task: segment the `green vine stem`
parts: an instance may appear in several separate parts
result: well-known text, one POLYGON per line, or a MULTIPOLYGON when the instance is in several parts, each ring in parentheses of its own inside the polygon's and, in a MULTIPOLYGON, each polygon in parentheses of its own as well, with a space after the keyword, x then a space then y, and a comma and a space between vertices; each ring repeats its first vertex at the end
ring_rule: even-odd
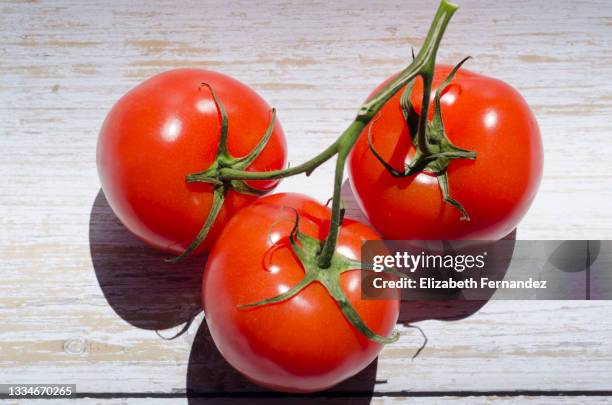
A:
MULTIPOLYGON (((428 113, 437 51, 446 28, 458 7, 446 0, 442 0, 439 6, 423 45, 416 56, 412 52, 413 62, 362 105, 353 121, 337 140, 318 155, 301 165, 285 169, 265 172, 246 172, 247 168, 263 149, 270 138, 275 120, 275 111, 272 111, 270 123, 259 144, 246 156, 238 158, 231 156, 227 149, 227 130, 229 125, 224 107, 210 86, 203 84, 210 90, 221 118, 220 141, 216 159, 206 170, 186 176, 186 182, 210 182, 214 191, 214 203, 208 218, 197 236, 184 253, 175 260, 179 260, 198 247, 212 226, 223 202, 226 191, 230 189, 245 193, 260 194, 261 190, 252 189, 245 181, 278 179, 303 173, 309 175, 322 164, 337 154, 329 231, 323 242, 299 233, 299 215, 297 211, 294 227, 290 237, 291 247, 304 267, 305 274, 303 279, 285 293, 253 303, 245 303, 238 308, 247 310, 290 299, 312 283, 317 282, 325 288, 338 305, 346 320, 370 340, 384 344, 398 340, 397 332, 388 337, 378 335, 365 324, 346 296, 340 285, 340 277, 344 272, 368 268, 368 264, 353 261, 336 251, 336 245, 344 214, 341 198, 341 188, 346 160, 356 141, 384 106, 400 89, 405 88, 400 104, 408 125, 413 124, 409 97, 416 77, 420 76, 423 80, 423 89, 421 113, 414 124, 417 128, 413 142, 417 148, 416 155, 421 161, 415 160, 401 172, 394 169, 381 158, 370 143, 371 150, 392 175, 403 176, 415 174, 419 163, 419 168, 443 172, 451 158, 474 156, 472 152, 462 150, 452 145, 444 133, 440 112, 440 88, 436 93, 434 100, 434 120, 429 124, 428 113)), ((448 182, 446 177, 438 177, 445 201, 461 209, 460 204, 448 196, 448 182)), ((458 68, 460 63, 445 82, 446 86, 458 68)))
MULTIPOLYGON (((315 282, 323 286, 338 305, 346 320, 368 339, 382 344, 394 342, 399 336, 396 332, 387 337, 378 335, 365 324, 346 296, 340 285, 340 277, 344 272, 368 268, 368 264, 353 261, 336 251, 336 244, 342 224, 344 210, 341 199, 341 187, 347 158, 356 141, 384 106, 400 89, 405 88, 400 103, 407 123, 417 127, 414 143, 417 148, 417 154, 425 163, 422 168, 444 170, 449 159, 447 149, 453 147, 452 153, 472 153, 455 148, 445 136, 439 109, 440 90, 435 94, 434 119, 432 123, 428 123, 428 111, 437 51, 446 28, 458 7, 446 0, 442 0, 439 6, 423 45, 416 56, 412 51, 413 62, 362 105, 353 121, 337 140, 318 155, 301 165, 286 169, 264 172, 246 172, 247 168, 265 146, 272 132, 276 115, 273 109, 269 126, 258 145, 245 157, 237 158, 230 155, 227 149, 227 130, 229 125, 225 109, 211 87, 204 84, 210 90, 221 118, 220 141, 216 159, 207 169, 187 176, 186 181, 211 183, 214 190, 214 203, 206 223, 186 252, 177 259, 182 258, 198 246, 205 237, 220 209, 226 191, 230 189, 248 193, 261 193, 247 185, 246 180, 265 180, 278 179, 304 173, 308 175, 325 162, 337 154, 329 231, 324 241, 309 237, 299 232, 299 215, 296 211, 295 224, 290 236, 291 248, 304 267, 305 274, 303 279, 285 293, 253 303, 246 303, 238 307, 243 311, 287 300, 299 293, 307 286, 315 282), (410 113, 410 93, 417 75, 423 78, 422 108, 417 123, 408 120, 414 118, 410 113)), ((394 170, 379 156, 370 143, 371 151, 393 175, 404 176, 414 174, 416 169, 413 165, 401 172, 394 170)), ((445 201, 460 207, 459 203, 448 196, 448 181, 440 183, 445 201)))
POLYGON ((349 153, 361 133, 380 110, 400 89, 409 84, 419 75, 423 78, 423 93, 422 108, 418 123, 417 139, 421 141, 419 145, 424 155, 430 154, 426 135, 429 104, 437 51, 446 28, 458 6, 446 0, 442 0, 437 11, 423 45, 409 66, 400 72, 394 79, 381 89, 361 106, 355 119, 336 141, 322 152, 310 160, 300 165, 288 169, 265 172, 247 172, 229 167, 219 169, 217 174, 220 181, 237 180, 257 180, 278 179, 304 173, 308 175, 319 166, 337 154, 334 182, 334 190, 332 202, 330 228, 317 259, 317 265, 322 268, 328 268, 331 263, 341 224, 341 204, 340 197, 345 163, 349 153))

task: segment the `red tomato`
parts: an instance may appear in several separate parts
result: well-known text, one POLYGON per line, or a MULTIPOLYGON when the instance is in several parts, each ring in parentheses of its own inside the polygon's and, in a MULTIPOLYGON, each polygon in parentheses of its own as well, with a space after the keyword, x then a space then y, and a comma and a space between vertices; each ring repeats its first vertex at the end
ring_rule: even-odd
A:
MULTIPOLYGON (((105 196, 116 215, 129 230, 153 247, 175 254, 182 253, 201 229, 210 211, 212 199, 212 185, 202 183, 186 183, 185 176, 208 168, 216 157, 220 131, 220 117, 209 89, 200 85, 204 82, 210 85, 227 111, 229 127, 228 134, 228 149, 232 156, 239 157, 248 154, 263 136, 271 118, 271 109, 265 101, 250 88, 234 79, 219 73, 196 69, 180 69, 165 72, 148 79, 124 95, 114 106, 104 121, 98 141, 97 158, 98 169, 105 196)), ((283 130, 277 119, 271 139, 260 155, 250 166, 248 170, 261 171, 281 169, 285 166, 286 148, 283 130)), ((209 249, 227 221, 238 209, 254 201, 256 197, 229 191, 220 213, 208 236, 200 246, 198 252, 209 249)), ((252 187, 269 188, 276 183, 252 182, 252 187)))
MULTIPOLYGON (((444 202, 436 179, 433 175, 425 173, 403 178, 396 178, 389 174, 368 148, 367 128, 361 135, 352 152, 349 162, 350 181, 358 202, 371 223, 385 238, 434 240, 471 239, 497 240, 510 233, 524 216, 536 194, 542 174, 543 154, 539 130, 535 117, 520 94, 506 83, 468 71, 461 68, 441 97, 441 113, 448 138, 458 147, 477 152, 476 160, 457 159, 452 161, 447 169, 450 196, 462 204, 471 217, 471 221, 460 221, 461 215, 456 208, 444 202)), ((406 161, 412 157, 414 150, 400 106, 401 90, 382 109, 379 118, 372 123, 372 143, 383 158, 398 170, 402 170, 406 161)), ((422 79, 417 79, 411 99, 417 114, 421 111, 422 79)), ((434 77, 433 90, 446 78, 453 67, 437 66, 434 77)), ((431 105, 429 111, 431 120, 433 109, 431 105)))
MULTIPOLYGON (((295 214, 286 207, 293 207, 300 215, 299 229, 303 234, 323 240, 327 233, 330 217, 330 210, 309 197, 297 194, 277 194, 264 197, 237 213, 228 223, 209 256, 204 275, 203 298, 206 320, 212 336, 220 352, 231 365, 253 382, 271 389, 290 392, 312 392, 326 389, 354 375, 371 363, 383 346, 369 340, 360 333, 345 319, 337 304, 322 285, 316 281, 288 300, 255 308, 241 309, 236 307, 275 296, 296 285, 304 277, 304 268, 286 242, 294 222, 295 214)), ((390 336, 399 313, 399 300, 362 300, 360 289, 361 281, 360 270, 344 272, 340 280, 345 294, 368 327, 379 335, 390 336)), ((356 260, 360 259, 362 242, 379 238, 372 229, 361 223, 345 219, 336 248, 343 256, 356 260)))

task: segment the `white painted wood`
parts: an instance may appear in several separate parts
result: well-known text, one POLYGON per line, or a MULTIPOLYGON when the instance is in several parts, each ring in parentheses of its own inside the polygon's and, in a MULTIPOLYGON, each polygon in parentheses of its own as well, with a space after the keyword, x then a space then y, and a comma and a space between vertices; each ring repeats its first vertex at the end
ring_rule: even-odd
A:
MULTIPOLYGON (((153 330, 170 328, 162 334, 172 336, 198 307, 200 258, 187 263, 184 276, 166 277, 172 270, 121 228, 100 195, 95 165, 96 134, 107 110, 120 95, 146 77, 173 67, 194 66, 223 71, 249 84, 276 107, 289 139, 291 163, 302 162, 331 142, 350 122, 358 105, 379 82, 408 63, 410 46, 419 47, 436 6, 413 1, 331 2, 197 2, 157 0, 148 2, 8 1, 0 3, 0 299, 0 382, 39 383, 76 383, 80 392, 183 392, 188 388, 207 391, 254 389, 224 364, 207 339, 200 315, 184 335, 174 341, 161 340, 153 330)), ((612 56, 612 3, 605 1, 515 1, 510 7, 502 2, 466 0, 447 32, 439 59, 450 64, 472 54, 468 68, 506 80, 521 91, 538 116, 545 144, 545 172, 540 194, 518 231, 518 238, 608 238, 612 237, 611 188, 612 56)), ((492 302, 468 319, 456 322, 429 321, 420 323, 430 338, 429 345, 416 360, 410 360, 421 339, 413 329, 403 329, 400 342, 385 349, 376 365, 345 386, 379 392, 478 390, 608 390, 612 361, 612 327, 607 317, 612 307, 608 302, 492 302)), ((301 177, 284 180, 278 190, 307 192, 323 201, 331 194, 333 165, 327 163, 308 179, 301 177)), ((555 398, 435 398, 426 402, 482 403, 491 401, 551 403, 555 398)), ((607 398, 573 397, 571 403, 606 402, 607 398)), ((93 399, 79 403, 128 403, 128 399, 93 399)), ((372 403, 396 403, 401 397, 373 398, 372 403)), ((153 400, 157 403, 185 403, 185 399, 153 400)), ((358 214, 354 202, 348 201, 350 214, 358 214)), ((152 403, 144 398, 129 403, 152 403)))

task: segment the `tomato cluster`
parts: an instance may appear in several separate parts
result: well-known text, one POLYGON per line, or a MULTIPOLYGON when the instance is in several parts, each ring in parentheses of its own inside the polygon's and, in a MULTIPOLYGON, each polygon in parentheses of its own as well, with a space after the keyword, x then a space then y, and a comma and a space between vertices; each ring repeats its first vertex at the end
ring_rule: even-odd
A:
POLYGON ((410 66, 382 83, 362 106, 352 125, 329 147, 305 164, 285 169, 286 147, 282 126, 266 102, 247 86, 220 73, 196 69, 172 70, 150 78, 124 95, 109 112, 100 132, 97 153, 98 172, 108 202, 125 227, 153 247, 174 255, 208 252, 202 292, 206 322, 217 347, 228 362, 250 380, 267 388, 289 392, 310 392, 326 389, 358 373, 378 355, 384 344, 398 339, 393 330, 399 315, 399 296, 381 300, 363 300, 361 288, 361 245, 372 239, 499 239, 514 230, 535 196, 542 172, 542 147, 536 120, 523 98, 509 84, 465 70, 441 65, 434 70, 435 55, 444 29, 457 7, 443 0, 423 47, 410 66), (295 194, 275 194, 259 197, 273 189, 279 178, 310 172, 332 157, 337 156, 332 209, 306 196, 295 194), (374 228, 344 217, 340 196, 344 164, 348 160, 350 182, 358 202, 374 228))

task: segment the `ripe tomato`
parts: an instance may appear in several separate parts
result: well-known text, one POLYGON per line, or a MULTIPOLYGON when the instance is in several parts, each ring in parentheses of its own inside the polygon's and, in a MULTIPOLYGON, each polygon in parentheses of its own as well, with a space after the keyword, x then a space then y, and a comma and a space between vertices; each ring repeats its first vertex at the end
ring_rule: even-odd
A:
MULTIPOLYGON (((210 211, 212 200, 212 185, 207 183, 186 183, 185 176, 208 168, 216 158, 220 132, 220 116, 210 90, 200 84, 208 83, 228 112, 228 149, 231 155, 237 157, 247 155, 259 142, 271 121, 271 110, 267 103, 250 88, 234 79, 219 73, 197 69, 179 69, 165 72, 150 78, 131 90, 119 100, 108 114, 100 132, 97 151, 97 165, 104 193, 115 214, 128 229, 147 243, 166 252, 178 254, 183 252, 201 229, 210 211)), ((247 170, 262 171, 281 169, 285 165, 286 147, 283 130, 277 119, 272 135, 264 149, 247 170)), ((197 252, 209 249, 228 219, 239 209, 255 200, 254 196, 228 190, 224 203, 213 227, 197 252)), ((263 189, 270 188, 276 183, 266 182, 250 182, 251 186, 263 189)))
MULTIPOLYGON (((295 222, 295 214, 286 207, 292 207, 300 215, 299 230, 306 235, 323 240, 327 233, 330 217, 330 210, 309 197, 297 194, 276 194, 264 197, 240 211, 229 221, 209 256, 204 275, 203 300, 206 319, 212 336, 220 352, 231 365, 253 382, 272 389, 290 392, 312 392, 326 389, 356 374, 372 362, 383 346, 367 339, 348 322, 326 289, 317 282, 312 283, 296 295, 285 301, 254 308, 241 309, 237 307, 281 294, 301 281, 306 271, 286 241, 295 222)), ((345 272, 340 277, 340 284, 350 302, 370 329, 380 335, 389 336, 397 320, 399 312, 399 300, 361 300, 361 276, 358 270, 345 272)), ((338 239, 337 252, 350 259, 359 260, 361 255, 361 244, 367 240, 380 239, 372 229, 361 223, 345 219, 338 239)))
MULTIPOLYGON (((449 139, 458 147, 477 152, 476 160, 457 159, 452 161, 447 169, 450 195, 464 206, 470 216, 471 221, 460 221, 461 213, 454 207, 444 202, 436 178, 424 172, 411 177, 397 178, 389 174, 369 149, 367 129, 362 133, 351 154, 349 162, 350 181, 359 204, 373 226, 387 239, 418 239, 427 240, 478 239, 497 240, 510 233, 525 214, 535 196, 542 175, 543 153, 539 130, 535 117, 520 94, 506 83, 461 68, 441 97, 441 109, 444 126, 449 139)), ((395 168, 401 170, 414 153, 413 147, 400 105, 401 90, 384 106, 378 118, 372 122, 372 143, 381 156, 395 168)), ((416 82, 411 98, 415 111, 420 114, 423 87, 420 77, 416 82)), ((447 77, 453 67, 447 66, 436 66, 432 91, 447 77)), ((432 119, 433 104, 428 110, 432 119)))

